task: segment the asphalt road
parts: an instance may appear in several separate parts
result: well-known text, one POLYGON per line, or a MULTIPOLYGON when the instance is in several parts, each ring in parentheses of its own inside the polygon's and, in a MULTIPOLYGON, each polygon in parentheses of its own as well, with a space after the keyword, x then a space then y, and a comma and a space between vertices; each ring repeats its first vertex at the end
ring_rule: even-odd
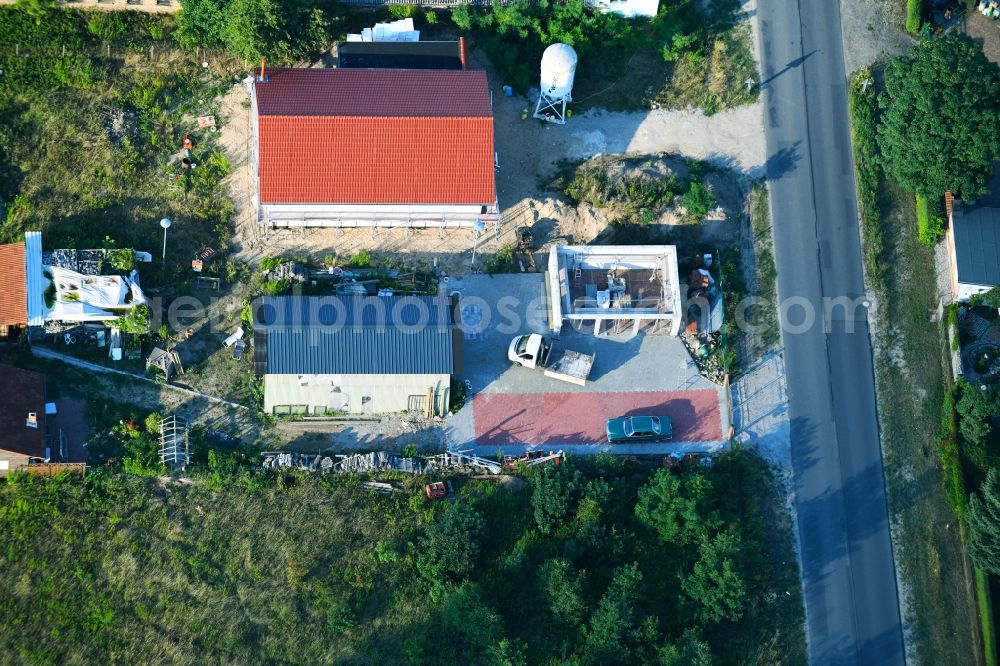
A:
POLYGON ((872 355, 865 308, 834 308, 831 316, 823 316, 825 298, 862 299, 864 292, 839 5, 835 0, 758 0, 768 160, 779 296, 786 314, 783 333, 791 426, 792 453, 810 660, 812 664, 899 664, 905 661, 877 422, 872 355), (805 313, 808 308, 816 315, 810 326, 805 313))

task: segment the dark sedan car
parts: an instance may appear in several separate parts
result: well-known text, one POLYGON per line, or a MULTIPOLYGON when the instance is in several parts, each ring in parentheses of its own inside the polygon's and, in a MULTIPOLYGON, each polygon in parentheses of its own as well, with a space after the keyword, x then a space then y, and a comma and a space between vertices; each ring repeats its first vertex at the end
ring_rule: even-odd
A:
POLYGON ((606 426, 607 439, 611 443, 619 443, 668 440, 672 438, 672 426, 669 418, 662 416, 628 416, 608 419, 606 426))

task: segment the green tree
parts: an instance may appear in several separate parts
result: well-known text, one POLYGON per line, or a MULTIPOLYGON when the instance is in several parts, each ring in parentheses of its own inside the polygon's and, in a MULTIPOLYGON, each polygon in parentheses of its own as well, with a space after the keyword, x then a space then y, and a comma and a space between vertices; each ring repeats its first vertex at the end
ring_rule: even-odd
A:
POLYGON ((970 498, 966 515, 969 532, 969 555, 978 568, 995 575, 1000 575, 1000 473, 994 468, 988 472, 985 481, 977 493, 973 493, 970 498))
POLYGON ((465 661, 483 653, 495 647, 498 632, 503 625, 501 617, 485 600, 475 584, 466 582, 448 593, 443 600, 441 614, 442 622, 449 638, 465 661))
POLYGON ((327 39, 334 27, 340 24, 343 17, 333 11, 334 5, 316 0, 293 0, 287 3, 276 0, 181 0, 181 8, 174 37, 179 44, 186 48, 201 46, 212 48, 224 48, 232 54, 254 64, 262 57, 281 62, 287 62, 326 46, 327 39))
POLYGON ((713 492, 712 482, 700 471, 690 472, 681 477, 673 474, 668 470, 660 469, 638 493, 638 502, 635 507, 635 515, 644 524, 657 531, 665 542, 688 544, 697 543, 703 539, 707 531, 718 523, 718 519, 712 515, 707 506, 713 492))
POLYGON ((504 638, 492 646, 487 653, 487 663, 491 666, 526 666, 528 662, 527 657, 527 647, 524 642, 518 639, 514 639, 504 638))
POLYGON ((279 59, 289 54, 290 47, 286 25, 286 18, 282 6, 275 0, 232 0, 226 13, 226 21, 221 34, 228 51, 234 55, 250 62, 256 62, 262 57, 279 59))
POLYGON ((468 31, 472 28, 473 20, 472 11, 469 4, 459 4, 451 12, 451 18, 456 27, 463 31, 468 31))
POLYGON ((697 615, 700 622, 715 623, 725 620, 735 621, 741 617, 747 596, 747 589, 739 570, 740 538, 735 528, 731 528, 705 540, 699 545, 699 559, 695 564, 692 574, 682 578, 681 587, 688 596, 700 606, 697 615))
POLYGON ((545 561, 539 568, 537 575, 542 597, 553 620, 558 623, 575 628, 582 622, 587 606, 584 595, 585 572, 575 570, 571 562, 562 558, 556 558, 545 561))
POLYGON ((458 580, 466 578, 474 569, 480 550, 479 539, 485 523, 480 513, 467 504, 449 504, 442 514, 428 527, 426 536, 421 540, 421 551, 417 559, 418 570, 427 579, 433 582, 448 578, 458 580))
POLYGON ((692 629, 687 629, 676 643, 665 645, 657 650, 657 662, 662 666, 710 666, 713 662, 710 646, 699 638, 697 632, 692 629))
POLYGON ((994 439, 994 422, 1000 415, 1000 388, 994 385, 988 385, 984 391, 981 386, 962 381, 957 384, 959 396, 955 406, 959 419, 959 431, 961 435, 960 449, 966 460, 983 474, 997 463, 997 453, 993 450, 994 439))
POLYGON ((193 48, 201 46, 212 48, 220 48, 224 47, 223 36, 223 31, 226 21, 228 4, 222 0, 180 0, 181 10, 177 17, 176 29, 173 33, 173 38, 182 48, 193 48))
POLYGON ((885 91, 878 100, 883 111, 877 134, 884 169, 902 184, 926 197, 938 197, 948 189, 965 199, 973 199, 986 192, 995 160, 1000 159, 1000 69, 986 59, 980 46, 967 36, 952 33, 943 37, 923 40, 916 44, 910 57, 893 59, 885 69, 885 91))
POLYGON ((120 328, 122 332, 137 335, 146 335, 150 330, 152 312, 148 305, 140 304, 133 308, 126 314, 119 317, 117 319, 106 322, 107 326, 112 326, 120 328))
POLYGON ((542 468, 533 478, 534 491, 532 497, 532 503, 536 523, 543 534, 547 534, 555 530, 569 515, 581 491, 582 476, 579 471, 563 465, 549 465, 542 468))
POLYGON ((643 581, 643 577, 636 564, 628 564, 617 569, 607 590, 602 597, 590 620, 586 636, 587 654, 598 663, 607 663, 611 662, 628 663, 636 632, 636 604, 640 597, 640 587, 643 581))

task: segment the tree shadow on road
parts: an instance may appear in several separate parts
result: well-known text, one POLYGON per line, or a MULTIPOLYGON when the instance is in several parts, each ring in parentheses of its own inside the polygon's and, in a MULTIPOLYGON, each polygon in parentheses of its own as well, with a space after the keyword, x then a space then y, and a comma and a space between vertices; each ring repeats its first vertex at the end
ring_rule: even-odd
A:
POLYGON ((777 180, 793 172, 797 168, 797 164, 801 159, 799 147, 802 142, 798 140, 792 146, 787 146, 768 156, 765 166, 765 174, 768 180, 777 180))

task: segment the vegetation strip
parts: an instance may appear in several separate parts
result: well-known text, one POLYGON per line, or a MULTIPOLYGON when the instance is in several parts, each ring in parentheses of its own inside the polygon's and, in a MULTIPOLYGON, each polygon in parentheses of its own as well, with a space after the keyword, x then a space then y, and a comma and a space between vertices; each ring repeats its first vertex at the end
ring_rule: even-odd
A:
POLYGON ((883 176, 877 138, 877 74, 866 67, 850 76, 849 98, 861 219, 862 249, 868 288, 878 300, 872 332, 876 348, 876 384, 883 451, 897 565, 908 612, 904 618, 912 641, 909 646, 921 662, 942 663, 961 658, 973 659, 977 648, 974 592, 960 536, 950 504, 962 499, 964 483, 957 448, 942 438, 938 451, 928 445, 941 430, 943 415, 936 407, 946 394, 940 353, 944 352, 939 326, 927 321, 927 313, 937 305, 931 253, 918 242, 913 194, 883 176), (889 354, 903 360, 898 365, 887 361, 889 354), (948 501, 939 489, 945 485, 948 501))
POLYGON ((156 448, 155 415, 142 422, 124 421, 103 432, 95 446, 125 448, 127 474, 97 470, 82 481, 18 476, 0 487, 0 527, 9 538, 0 552, 0 578, 10 592, 0 599, 0 635, 9 654, 22 661, 151 661, 168 652, 173 659, 248 663, 457 663, 514 664, 602 660, 706 666, 711 663, 798 663, 804 660, 801 609, 788 520, 775 520, 779 505, 773 478, 764 460, 739 449, 721 457, 713 470, 695 464, 678 473, 629 463, 609 455, 570 461, 483 481, 453 475, 454 494, 449 502, 427 500, 420 476, 387 472, 378 475, 389 494, 366 492, 358 477, 259 472, 255 452, 218 451, 195 441, 195 460, 188 479, 161 478, 148 453, 156 448), (58 631, 59 640, 36 640, 58 631))

